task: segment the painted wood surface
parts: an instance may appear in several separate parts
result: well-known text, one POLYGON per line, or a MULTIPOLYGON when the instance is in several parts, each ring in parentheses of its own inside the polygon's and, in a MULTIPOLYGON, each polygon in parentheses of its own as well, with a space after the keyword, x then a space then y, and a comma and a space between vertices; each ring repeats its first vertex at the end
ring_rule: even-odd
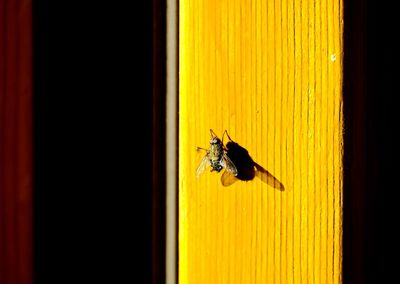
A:
MULTIPOLYGON (((342 259, 342 173, 343 123, 342 112, 343 0, 286 1, 245 1, 181 0, 180 5, 179 32, 179 270, 179 283, 341 283, 342 259), (269 178, 255 178, 248 181, 238 180, 228 187, 221 184, 221 173, 206 171, 197 179, 195 173, 205 151, 196 151, 196 147, 209 148, 210 128, 220 137, 226 129, 231 138, 248 152, 253 161, 269 173, 269 178)), ((229 141, 225 135, 224 143, 229 141)))

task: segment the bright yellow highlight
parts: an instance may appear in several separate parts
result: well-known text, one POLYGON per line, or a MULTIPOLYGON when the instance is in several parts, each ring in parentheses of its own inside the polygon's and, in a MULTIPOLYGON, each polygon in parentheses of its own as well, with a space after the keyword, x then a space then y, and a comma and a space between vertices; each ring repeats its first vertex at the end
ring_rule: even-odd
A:
POLYGON ((179 283, 341 283, 342 257, 342 59, 343 0, 250 1, 228 0, 180 0, 179 32, 179 214, 179 283), (233 140, 248 150, 252 159, 266 169, 284 185, 285 191, 280 191, 256 178, 248 182, 239 181, 228 187, 222 187, 220 180, 221 173, 207 171, 196 179, 195 170, 205 153, 195 150, 197 146, 209 148, 210 128, 221 137, 225 128, 233 140))

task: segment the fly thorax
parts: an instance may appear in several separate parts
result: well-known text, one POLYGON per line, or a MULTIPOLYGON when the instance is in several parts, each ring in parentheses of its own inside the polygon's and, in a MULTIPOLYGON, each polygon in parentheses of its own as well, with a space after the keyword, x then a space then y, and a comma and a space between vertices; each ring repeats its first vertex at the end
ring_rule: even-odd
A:
POLYGON ((219 144, 211 144, 210 151, 210 156, 211 160, 220 160, 222 158, 223 150, 221 145, 219 144))

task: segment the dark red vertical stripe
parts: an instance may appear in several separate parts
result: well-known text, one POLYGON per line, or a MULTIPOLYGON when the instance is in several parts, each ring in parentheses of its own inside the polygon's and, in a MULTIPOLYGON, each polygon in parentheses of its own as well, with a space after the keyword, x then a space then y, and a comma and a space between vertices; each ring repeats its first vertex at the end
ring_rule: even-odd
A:
POLYGON ((18 51, 19 62, 18 66, 19 70, 19 79, 18 92, 20 96, 17 113, 20 113, 17 129, 19 130, 17 139, 19 148, 17 148, 19 169, 21 173, 18 179, 18 194, 19 214, 17 214, 18 220, 17 220, 19 236, 18 241, 19 246, 18 255, 18 260, 19 274, 18 283, 32 283, 33 273, 32 269, 33 265, 32 261, 33 257, 32 208, 32 183, 32 88, 33 84, 32 77, 32 0, 22 0, 18 16, 19 27, 18 31, 20 36, 19 38, 18 51))
POLYGON ((32 48, 31 15, 32 11, 31 0, 0 0, 0 16, 1 20, 0 33, 0 99, 0 284, 19 284, 32 283, 32 165, 32 48))
POLYGON ((4 140, 3 156, 4 160, 2 168, 4 172, 3 179, 3 187, 5 195, 4 203, 5 243, 5 258, 6 262, 5 283, 16 283, 18 270, 17 269, 16 217, 15 214, 17 210, 16 205, 16 183, 17 175, 16 152, 16 122, 18 114, 16 112, 16 104, 18 100, 17 85, 17 69, 18 59, 16 55, 17 37, 16 1, 5 1, 5 17, 6 21, 5 26, 5 57, 3 61, 6 65, 5 72, 5 97, 3 109, 4 115, 4 121, 2 122, 4 130, 2 139, 4 140))
POLYGON ((3 127, 4 117, 4 110, 5 88, 5 65, 4 60, 5 56, 5 12, 4 1, 1 1, 0 4, 0 283, 4 283, 5 267, 5 259, 4 254, 5 250, 4 237, 5 232, 4 215, 4 196, 3 183, 4 179, 3 170, 3 162, 4 158, 3 151, 4 139, 3 141, 4 131, 3 127))

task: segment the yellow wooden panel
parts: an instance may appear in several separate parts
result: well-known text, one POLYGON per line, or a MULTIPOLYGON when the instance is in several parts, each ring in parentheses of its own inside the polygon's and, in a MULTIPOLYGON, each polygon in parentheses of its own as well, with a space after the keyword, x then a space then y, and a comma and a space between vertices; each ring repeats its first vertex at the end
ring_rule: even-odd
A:
POLYGON ((341 283, 342 257, 342 59, 343 0, 250 1, 232 0, 180 0, 179 45, 179 278, 180 284, 189 283, 341 283), (197 179, 194 172, 204 155, 203 151, 196 151, 197 146, 209 148, 210 128, 220 137, 226 129, 231 138, 247 150, 254 161, 261 165, 284 185, 285 190, 281 191, 257 178, 249 181, 239 181, 228 187, 221 186, 220 173, 207 171, 197 179))

